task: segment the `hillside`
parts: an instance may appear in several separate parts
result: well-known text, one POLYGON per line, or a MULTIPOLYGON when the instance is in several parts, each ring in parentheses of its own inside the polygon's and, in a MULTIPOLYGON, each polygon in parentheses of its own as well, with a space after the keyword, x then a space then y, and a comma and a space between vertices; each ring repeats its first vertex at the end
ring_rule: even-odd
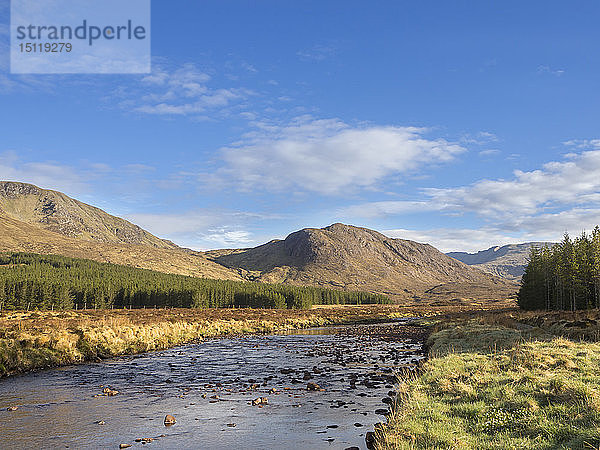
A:
POLYGON ((492 247, 486 250, 475 253, 457 252, 451 252, 446 254, 466 264, 477 268, 483 271, 506 279, 517 281, 521 279, 525 268, 528 262, 528 257, 531 246, 543 246, 545 242, 530 242, 519 244, 512 244, 492 247))
POLYGON ((489 275, 445 255, 429 245, 398 239, 391 239, 373 230, 340 224, 335 224, 322 229, 307 228, 290 234, 285 240, 276 240, 251 249, 221 250, 198 252, 181 248, 169 241, 161 239, 131 223, 55 191, 42 189, 30 184, 0 181, 0 251, 16 251, 45 254, 54 254, 149 269, 169 273, 217 279, 242 280, 363 291, 388 295, 397 301, 413 301, 468 303, 475 301, 505 299, 516 292, 516 284, 489 275))
POLYGON ((100 209, 73 199, 62 193, 55 191, 43 189, 30 184, 15 182, 0 182, 0 214, 13 219, 50 231, 69 237, 85 241, 91 241, 116 244, 134 244, 166 249, 178 248, 174 243, 156 237, 138 226, 118 217, 113 216, 100 209))
POLYGON ((206 259, 202 253, 176 248, 161 248, 131 244, 115 244, 82 240, 66 236, 7 217, 0 212, 0 252, 9 251, 14 251, 44 254, 52 254, 89 259, 100 262, 106 262, 176 274, 219 279, 240 280, 241 278, 233 271, 206 259))
POLYGON ((430 245, 399 239, 392 239, 372 230, 341 224, 335 224, 322 229, 307 228, 290 234, 285 240, 275 240, 252 249, 207 252, 207 256, 229 268, 236 269, 247 278, 265 282, 328 287, 384 293, 398 300, 436 300, 450 297, 457 300, 472 299, 468 286, 479 286, 478 291, 487 299, 507 297, 517 289, 514 284, 486 274, 445 255, 430 245))

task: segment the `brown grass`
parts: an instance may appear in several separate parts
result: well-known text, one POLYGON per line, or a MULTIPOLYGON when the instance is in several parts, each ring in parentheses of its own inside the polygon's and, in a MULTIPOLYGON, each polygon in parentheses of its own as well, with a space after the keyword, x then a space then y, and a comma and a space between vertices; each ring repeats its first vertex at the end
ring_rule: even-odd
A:
POLYGON ((403 307, 396 305, 362 305, 358 306, 340 305, 325 307, 321 306, 308 310, 224 309, 162 309, 62 311, 57 312, 43 311, 12 311, 0 313, 0 376, 49 367, 95 360, 125 354, 130 354, 163 349, 204 338, 235 334, 254 333, 266 333, 289 329, 352 323, 382 321, 402 317, 429 316, 444 314, 459 314, 467 306, 433 307, 403 307))

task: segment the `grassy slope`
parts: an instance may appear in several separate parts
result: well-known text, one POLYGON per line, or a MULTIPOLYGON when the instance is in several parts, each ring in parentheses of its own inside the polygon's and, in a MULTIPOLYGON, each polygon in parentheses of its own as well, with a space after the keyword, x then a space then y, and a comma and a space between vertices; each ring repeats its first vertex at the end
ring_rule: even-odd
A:
POLYGON ((94 241, 117 244, 134 244, 166 249, 178 248, 173 243, 159 238, 131 223, 121 218, 111 215, 100 209, 76 200, 60 192, 38 188, 37 186, 24 183, 0 181, 0 210, 7 216, 34 226, 43 229, 86 241, 94 241))
POLYGON ((582 328, 592 340, 597 334, 598 324, 594 318, 575 317, 570 320, 551 314, 542 319, 531 314, 492 314, 487 317, 456 321, 433 333, 429 340, 431 358, 423 365, 421 374, 401 380, 394 412, 388 418, 388 424, 380 429, 378 447, 382 449, 434 448, 445 449, 512 449, 599 448, 600 439, 600 343, 580 341, 582 328), (558 332, 577 339, 555 336, 558 332))
POLYGON ((161 249, 142 245, 90 242, 69 237, 9 218, 0 214, 0 252, 10 251, 32 253, 62 255, 77 258, 89 259, 101 262, 106 262, 176 274, 217 279, 242 280, 234 271, 209 260, 200 253, 188 251, 181 249, 161 249))

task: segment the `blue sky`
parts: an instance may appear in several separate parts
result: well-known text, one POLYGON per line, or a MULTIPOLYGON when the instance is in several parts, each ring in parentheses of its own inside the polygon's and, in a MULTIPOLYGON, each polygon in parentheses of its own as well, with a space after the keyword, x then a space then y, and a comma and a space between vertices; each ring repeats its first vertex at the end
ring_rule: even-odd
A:
POLYGON ((476 250, 503 243, 556 239, 565 231, 575 234, 600 222, 600 35, 598 2, 504 2, 214 1, 152 1, 152 74, 144 75, 9 75, 8 38, 9 2, 0 0, 0 179, 27 181, 63 192, 131 220, 154 233, 196 249, 252 246, 304 227, 321 227, 337 221, 378 229, 388 235, 431 243, 443 250, 476 250))

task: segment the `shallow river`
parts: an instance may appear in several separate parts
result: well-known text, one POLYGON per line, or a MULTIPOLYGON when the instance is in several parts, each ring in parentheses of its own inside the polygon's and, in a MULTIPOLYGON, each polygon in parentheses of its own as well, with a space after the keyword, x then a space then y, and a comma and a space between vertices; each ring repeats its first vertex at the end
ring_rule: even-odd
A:
POLYGON ((343 449, 354 446, 365 449, 365 435, 378 422, 385 421, 385 397, 393 395, 395 370, 412 366, 421 358, 421 343, 409 335, 399 338, 397 332, 405 327, 401 323, 387 326, 356 326, 306 330, 291 334, 216 339, 163 351, 46 371, 0 380, 0 448, 119 448, 120 444, 132 444, 131 448, 258 449, 343 449), (167 427, 162 423, 166 414, 176 416, 176 425, 167 427), (120 391, 116 396, 99 396, 105 387, 120 391), (268 398, 268 405, 252 406, 250 401, 262 397, 268 398), (316 383, 324 390, 307 391, 307 383, 316 383), (145 444, 135 439, 153 438, 145 444))

